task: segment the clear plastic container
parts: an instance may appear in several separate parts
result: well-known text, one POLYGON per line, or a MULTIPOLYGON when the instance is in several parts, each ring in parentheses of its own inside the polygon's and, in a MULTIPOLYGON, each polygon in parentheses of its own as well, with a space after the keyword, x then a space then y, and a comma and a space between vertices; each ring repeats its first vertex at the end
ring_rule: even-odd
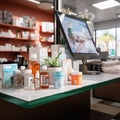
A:
POLYGON ((15 75, 13 77, 13 86, 16 88, 23 88, 24 86, 24 76, 22 75, 20 70, 16 70, 15 73, 15 75))

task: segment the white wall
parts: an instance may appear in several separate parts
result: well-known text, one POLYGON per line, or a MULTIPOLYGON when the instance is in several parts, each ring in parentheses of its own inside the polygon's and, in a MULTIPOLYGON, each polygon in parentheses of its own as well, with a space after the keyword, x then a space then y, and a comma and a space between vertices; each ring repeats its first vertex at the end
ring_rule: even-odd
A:
POLYGON ((98 23, 94 23, 94 30, 98 30, 110 28, 116 27, 120 27, 120 19, 116 19, 118 20, 114 20, 102 22, 98 23))

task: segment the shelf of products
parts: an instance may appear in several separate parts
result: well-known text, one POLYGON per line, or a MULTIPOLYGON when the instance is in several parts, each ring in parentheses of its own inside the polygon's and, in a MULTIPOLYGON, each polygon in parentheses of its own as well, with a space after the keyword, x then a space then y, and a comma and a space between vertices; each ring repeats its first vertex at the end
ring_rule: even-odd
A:
POLYGON ((54 43, 54 34, 53 30, 54 32, 54 27, 53 22, 42 22, 41 26, 40 27, 40 32, 39 32, 41 36, 40 39, 41 42, 54 43))
MULTIPOLYGON (((38 29, 28 27, 20 26, 9 24, 4 24, 4 23, 2 24, 1 22, 0 27, 1 27, 0 32, 0 53, 1 53, 7 53, 6 56, 6 58, 10 58, 10 54, 12 57, 12 54, 16 53, 20 54, 24 54, 26 55, 24 56, 29 56, 25 54, 27 53, 28 54, 28 46, 36 44, 34 43, 39 40, 39 36, 38 38, 39 35, 38 35, 34 32, 38 29), (8 54, 9 52, 9 56, 8 54)), ((1 54, 0 57, 3 57, 3 55, 1 54)))
POLYGON ((28 27, 18 26, 10 24, 8 24, 0 23, 0 26, 3 27, 7 27, 11 28, 9 27, 14 28, 25 30, 32 30, 30 31, 36 30, 36 28, 32 28, 28 27))

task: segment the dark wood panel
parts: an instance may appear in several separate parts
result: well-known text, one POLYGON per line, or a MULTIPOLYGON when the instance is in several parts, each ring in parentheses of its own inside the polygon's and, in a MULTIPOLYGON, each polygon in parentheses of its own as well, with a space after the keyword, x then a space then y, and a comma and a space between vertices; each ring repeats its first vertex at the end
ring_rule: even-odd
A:
POLYGON ((120 81, 119 81, 115 83, 114 83, 104 86, 94 89, 93 90, 93 97, 95 97, 99 98, 113 101, 120 102, 120 81))
POLYGON ((53 102, 37 107, 30 109, 25 109, 14 104, 7 102, 3 100, 0 100, 0 115, 1 113, 0 119, 3 120, 10 120, 8 119, 15 120, 29 120, 27 119, 34 120, 40 119, 47 120, 61 120, 66 118, 70 119, 76 119, 78 116, 81 119, 89 120, 90 114, 90 91, 88 91, 78 94, 53 102))

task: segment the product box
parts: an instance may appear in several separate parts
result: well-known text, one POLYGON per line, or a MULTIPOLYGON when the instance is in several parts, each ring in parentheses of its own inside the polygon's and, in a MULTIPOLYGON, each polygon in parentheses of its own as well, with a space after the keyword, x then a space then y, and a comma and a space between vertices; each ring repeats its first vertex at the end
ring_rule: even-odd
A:
POLYGON ((11 88, 12 86, 12 76, 13 76, 16 69, 18 69, 18 64, 16 63, 10 63, 8 64, 0 64, 0 73, 2 73, 2 88, 11 88))

